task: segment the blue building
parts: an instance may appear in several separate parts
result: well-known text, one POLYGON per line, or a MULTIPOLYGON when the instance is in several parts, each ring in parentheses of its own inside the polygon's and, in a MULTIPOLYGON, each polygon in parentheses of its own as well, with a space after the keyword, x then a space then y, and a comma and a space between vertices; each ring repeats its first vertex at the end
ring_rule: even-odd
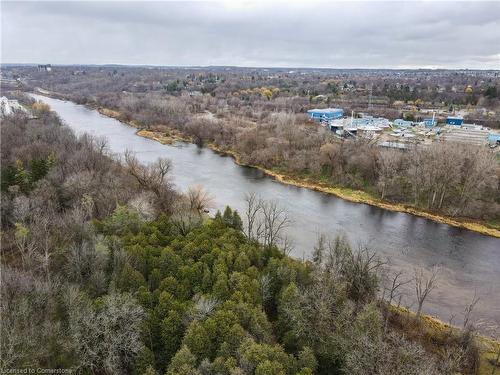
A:
POLYGON ((324 120, 328 120, 339 119, 343 117, 343 110, 338 108, 328 108, 324 109, 312 109, 307 111, 307 112, 311 119, 319 121, 324 120))
POLYGON ((496 144, 500 144, 500 134, 490 133, 488 136, 488 142, 493 145, 496 144))
POLYGON ((446 122, 449 125, 455 125, 460 126, 462 125, 464 120, 463 117, 455 116, 448 116, 446 122))
POLYGON ((429 119, 424 119, 424 123, 425 127, 432 127, 436 126, 437 122, 438 121, 432 118, 427 118, 429 119))

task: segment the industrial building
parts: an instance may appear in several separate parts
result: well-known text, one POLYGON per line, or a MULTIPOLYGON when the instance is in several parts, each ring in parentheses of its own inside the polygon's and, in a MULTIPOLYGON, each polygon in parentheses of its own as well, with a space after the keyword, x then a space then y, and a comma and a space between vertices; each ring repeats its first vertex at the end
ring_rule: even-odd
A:
POLYGON ((397 119, 393 121, 393 123, 395 126, 402 127, 406 128, 414 125, 415 124, 411 121, 409 121, 401 119, 397 119))
POLYGON ((325 120, 326 121, 330 120, 339 119, 343 117, 343 109, 337 108, 327 108, 325 109, 312 109, 307 111, 307 112, 311 119, 319 121, 325 120))
POLYGON ((353 119, 353 124, 355 124, 358 128, 363 127, 369 127, 386 128, 390 126, 390 122, 388 119, 380 117, 366 116, 361 117, 363 118, 359 118, 353 119))
POLYGON ((440 127, 434 112, 431 118, 427 118, 420 122, 398 119, 391 121, 386 118, 367 115, 359 112, 358 117, 354 117, 354 112, 348 117, 343 117, 343 110, 336 108, 327 108, 325 109, 312 109, 307 112, 310 117, 329 129, 336 135, 340 137, 363 137, 381 140, 380 147, 402 150, 408 150, 409 143, 419 143, 428 144, 433 141, 458 142, 480 145, 490 144, 492 148, 500 146, 500 134, 494 133, 480 125, 470 124, 464 124, 462 115, 449 116, 446 120, 446 126, 440 127), (391 137, 399 138, 398 142, 390 141, 391 137), (383 130, 391 128, 387 133, 383 130))
POLYGON ((372 134, 380 132, 385 128, 388 128, 390 125, 390 121, 385 118, 378 118, 371 116, 365 116, 361 118, 347 118, 332 120, 328 122, 328 125, 331 131, 332 131, 339 135, 351 135, 351 136, 359 134, 372 134))
POLYGON ((448 116, 446 122, 449 125, 453 125, 460 126, 462 125, 464 120, 463 117, 459 116, 448 116))

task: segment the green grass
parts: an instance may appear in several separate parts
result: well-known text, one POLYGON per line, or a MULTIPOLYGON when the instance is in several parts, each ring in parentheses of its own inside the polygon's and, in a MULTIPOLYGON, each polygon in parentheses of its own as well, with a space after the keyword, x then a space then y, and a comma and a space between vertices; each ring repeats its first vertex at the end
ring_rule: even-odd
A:
POLYGON ((497 357, 500 343, 486 343, 483 345, 487 346, 480 352, 480 362, 479 366, 478 375, 483 375, 500 374, 500 369, 499 365, 495 366, 493 364, 497 357))
POLYGON ((493 228, 500 230, 500 218, 494 218, 496 219, 491 219, 487 221, 486 222, 487 225, 493 228))

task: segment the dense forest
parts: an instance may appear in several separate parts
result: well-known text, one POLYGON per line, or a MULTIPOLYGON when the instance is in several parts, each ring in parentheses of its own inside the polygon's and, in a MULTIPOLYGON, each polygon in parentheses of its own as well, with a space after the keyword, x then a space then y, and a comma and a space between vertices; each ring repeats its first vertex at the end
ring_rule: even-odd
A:
MULTIPOLYGON (((465 322, 463 330, 449 329, 440 335, 431 335, 425 328, 420 316, 402 312, 390 304, 396 300, 402 281, 395 276, 391 287, 382 294, 381 275, 383 263, 368 249, 353 249, 343 238, 329 239, 320 236, 310 261, 294 260, 275 244, 279 232, 280 212, 273 203, 248 195, 248 213, 239 213, 228 208, 212 217, 205 216, 206 196, 201 189, 182 194, 175 191, 170 180, 170 161, 160 159, 149 165, 140 165, 131 153, 118 160, 108 157, 105 141, 85 135, 77 138, 45 105, 36 102, 33 106, 34 118, 19 114, 4 118, 1 125, 2 205, 1 368, 70 368, 82 374, 241 375, 374 374, 438 374, 475 373, 478 366, 478 351, 472 322, 465 322)), ((421 274, 415 288, 423 304, 432 277, 421 274)))
MULTIPOLYGON (((430 92, 436 83, 429 82, 429 76, 446 85, 472 86, 484 96, 483 102, 498 106, 496 95, 497 76, 495 72, 429 72, 409 71, 395 72, 385 71, 309 72, 305 74, 292 74, 284 72, 207 70, 194 71, 182 69, 102 68, 90 67, 83 70, 60 67, 56 72, 46 73, 34 72, 27 67, 18 71, 31 87, 39 85, 75 102, 97 107, 129 124, 161 134, 168 134, 173 129, 189 137, 197 144, 211 144, 221 150, 238 154, 242 163, 259 166, 290 177, 327 185, 365 191, 373 198, 453 217, 475 219, 498 228, 500 213, 500 168, 494 153, 484 146, 443 142, 414 146, 407 152, 383 149, 373 141, 361 137, 341 141, 324 128, 307 120, 304 112, 312 106, 340 105, 347 111, 352 108, 334 100, 342 98, 356 109, 358 101, 365 91, 349 91, 349 87, 372 85, 385 90, 379 95, 388 95, 389 90, 405 90, 401 82, 420 88, 413 94, 421 96, 423 103, 431 100, 430 92), (304 90, 331 96, 331 103, 312 102, 304 90), (345 91, 337 88, 340 81, 347 85, 345 91)), ((375 107, 373 114, 397 118, 403 114, 388 104, 381 108, 375 107)), ((446 92, 446 100, 453 102, 455 93, 446 92)))

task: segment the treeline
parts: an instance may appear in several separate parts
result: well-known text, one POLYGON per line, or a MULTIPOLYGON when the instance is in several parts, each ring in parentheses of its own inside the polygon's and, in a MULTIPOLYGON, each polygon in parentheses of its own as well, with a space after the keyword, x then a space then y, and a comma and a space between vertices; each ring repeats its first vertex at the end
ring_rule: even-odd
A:
MULTIPOLYGON (((291 259, 275 246, 286 218, 275 204, 249 196, 244 226, 239 214, 229 208, 212 219, 202 216, 210 198, 200 189, 191 189, 186 196, 175 193, 169 178, 170 162, 161 159, 147 166, 140 165, 130 152, 121 162, 108 158, 105 141, 85 135, 78 138, 44 107, 35 106, 37 119, 29 119, 20 115, 3 119, 1 126, 2 166, 2 262, 0 311, 2 315, 0 368, 70 368, 85 374, 228 374, 282 375, 331 374, 436 374, 473 373, 477 367, 477 350, 471 323, 466 324, 464 331, 451 330, 440 336, 417 335, 414 339, 404 337, 409 328, 421 330, 419 319, 393 311, 388 305, 399 296, 400 274, 395 276, 383 299, 379 298, 381 262, 366 249, 354 250, 341 237, 330 242, 321 236, 310 263, 291 259)), ((421 287, 434 279, 422 275, 415 282, 421 287)))
POLYGON ((499 168, 494 155, 485 147, 447 143, 434 143, 426 147, 411 148, 406 152, 391 150, 382 150, 363 141, 362 142, 327 143, 321 147, 320 156, 321 176, 335 183, 371 191, 381 198, 410 204, 417 207, 444 213, 451 216, 466 216, 487 219, 498 218, 500 214, 499 168))
MULTIPOLYGON (((47 89, 71 93, 76 97, 83 98, 105 92, 118 92, 125 91, 135 93, 154 92, 178 96, 193 91, 226 99, 233 97, 245 102, 253 101, 255 94, 260 92, 265 99, 299 97, 303 98, 308 102, 320 102, 328 105, 334 103, 351 103, 355 107, 367 109, 368 105, 369 92, 372 91, 372 104, 380 109, 392 107, 395 102, 402 101, 412 103, 419 102, 425 106, 477 105, 496 111, 499 105, 498 95, 499 83, 498 73, 494 71, 438 71, 410 70, 394 71, 372 70, 303 70, 244 68, 207 68, 201 69, 86 66, 71 66, 54 68, 52 72, 37 72, 35 67, 16 67, 12 66, 5 69, 13 79, 20 77, 27 78, 36 84, 43 82, 47 89)), ((481 116, 483 121, 488 121, 489 116, 481 116)))

